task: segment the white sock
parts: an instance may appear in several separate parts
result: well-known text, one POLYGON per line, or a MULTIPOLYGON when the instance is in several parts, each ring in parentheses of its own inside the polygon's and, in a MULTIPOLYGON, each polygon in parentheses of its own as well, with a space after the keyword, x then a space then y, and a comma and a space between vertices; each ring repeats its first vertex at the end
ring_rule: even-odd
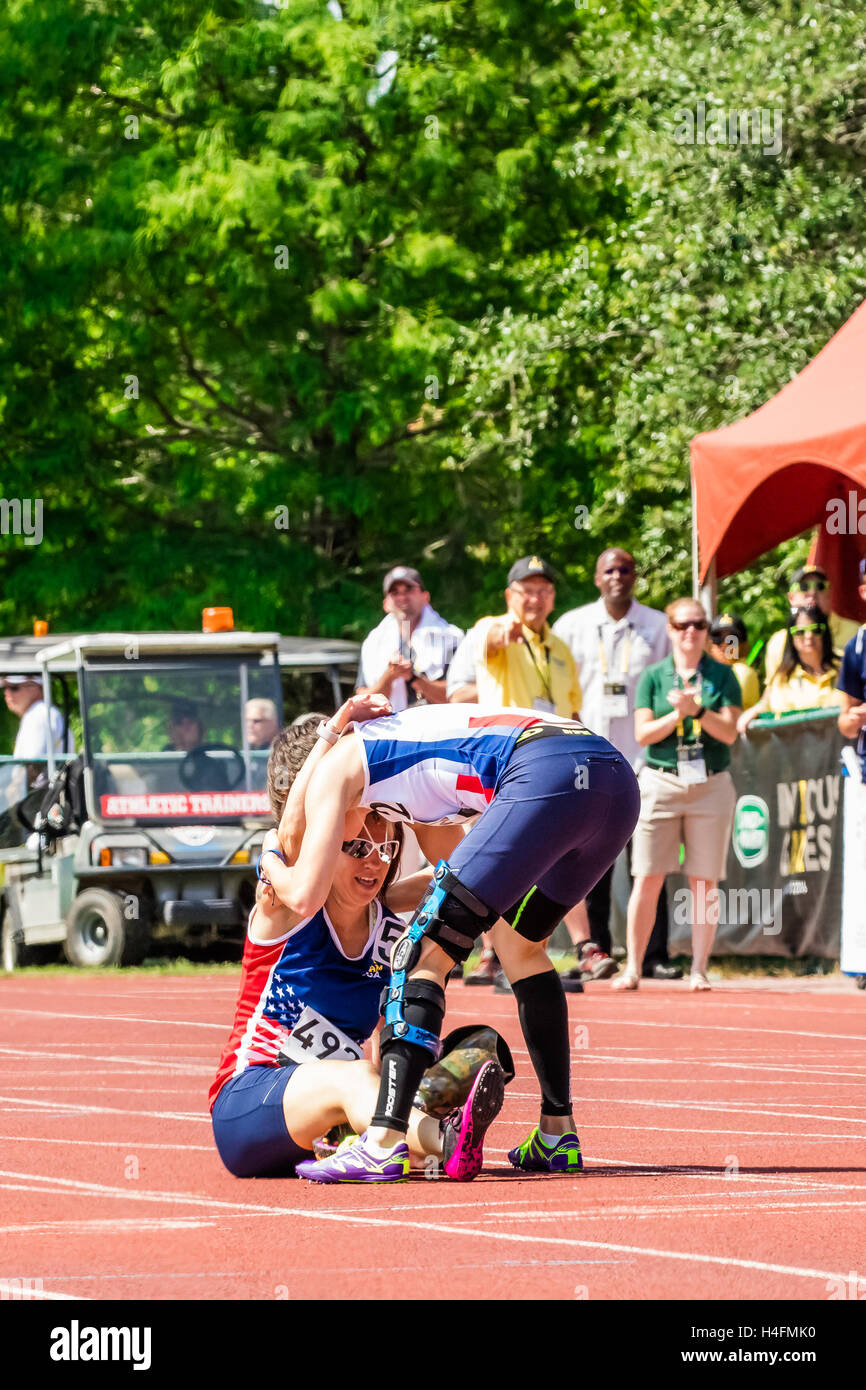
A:
POLYGON ((388 1157, 394 1150, 382 1146, 382 1145, 368 1138, 364 1140, 364 1148, 369 1154, 377 1159, 383 1159, 388 1157))
POLYGON ((548 1147, 555 1147, 563 1136, 559 1134, 549 1134, 545 1132, 539 1127, 538 1133, 541 1140, 548 1147))

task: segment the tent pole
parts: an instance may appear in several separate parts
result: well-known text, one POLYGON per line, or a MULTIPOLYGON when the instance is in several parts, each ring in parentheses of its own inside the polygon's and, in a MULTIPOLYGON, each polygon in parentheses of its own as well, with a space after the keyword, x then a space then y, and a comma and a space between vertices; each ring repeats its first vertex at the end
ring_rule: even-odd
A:
POLYGON ((705 582, 700 591, 700 600, 710 620, 714 619, 717 614, 717 580, 716 561, 714 557, 709 566, 705 582))
POLYGON ((700 595, 699 575, 699 566, 697 520, 696 491, 694 472, 691 472, 691 517, 692 561, 692 595, 696 600, 700 595))

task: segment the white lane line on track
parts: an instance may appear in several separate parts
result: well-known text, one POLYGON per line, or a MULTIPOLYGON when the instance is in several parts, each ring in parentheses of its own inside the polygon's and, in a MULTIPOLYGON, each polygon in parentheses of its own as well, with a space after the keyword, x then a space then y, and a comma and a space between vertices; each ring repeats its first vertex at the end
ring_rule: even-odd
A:
POLYGON ((189 1150, 216 1153, 214 1144, 205 1145, 188 1143, 146 1142, 137 1139, 116 1140, 102 1140, 80 1139, 58 1137, 6 1135, 0 1134, 0 1142, 48 1143, 53 1144, 83 1146, 89 1148, 101 1147, 135 1149, 152 1149, 160 1151, 177 1150, 183 1152, 189 1150))
POLYGON ((138 1067, 148 1069, 156 1069, 181 1072, 192 1075, 214 1075, 214 1067, 200 1065, 184 1060, 174 1062, 136 1057, 104 1055, 97 1053, 65 1053, 59 1056, 53 1052, 0 1046, 0 1055, 14 1056, 24 1058, 52 1058, 57 1061, 74 1060, 84 1060, 91 1064, 95 1063, 138 1067))
MULTIPOLYGON (((197 1217, 147 1217, 141 1218, 108 1218, 34 1221, 30 1223, 0 1226, 0 1234, 86 1235, 95 1233, 116 1234, 145 1231, 176 1230, 211 1228, 216 1224, 217 1218, 197 1217)), ((44 1190, 33 1188, 33 1192, 44 1190)))
POLYGON ((82 1294, 70 1294, 56 1291, 42 1290, 28 1291, 22 1295, 20 1283, 11 1283, 0 1279, 0 1298, 11 1301, 91 1301, 90 1297, 82 1294))
MULTIPOLYGON (((57 1179, 71 1192, 77 1190, 82 1195, 96 1195, 136 1201, 172 1202, 179 1205, 205 1206, 214 1210, 267 1213, 275 1218, 301 1219, 339 1223, 344 1226, 358 1225, 369 1228, 419 1230, 427 1234, 434 1233, 514 1243, 598 1250, 653 1259, 661 1259, 778 1274, 797 1278, 845 1281, 848 1276, 838 1272, 718 1255, 540 1234, 527 1235, 513 1232, 493 1231, 444 1223, 355 1216, 352 1212, 328 1213, 314 1210, 239 1203, 193 1194, 162 1192, 131 1192, 99 1184, 57 1179)), ((42 1175, 0 1171, 0 1177, 43 1182, 42 1175)))
POLYGON ((142 1116, 153 1118, 210 1123, 210 1115, 198 1113, 167 1112, 118 1108, 59 1101, 44 1101, 0 1095, 0 1106, 11 1109, 29 1106, 32 1110, 49 1110, 54 1114, 112 1114, 126 1116, 142 1116))
MULTIPOLYGON (((593 1096, 590 1101, 594 1105, 626 1105, 642 1108, 666 1108, 717 1112, 721 1109, 730 1114, 739 1113, 750 1115, 766 1115, 776 1118, 801 1118, 814 1121, 830 1121, 866 1125, 866 1119, 836 1115, 815 1115, 814 1113, 785 1110, 767 1110, 740 1100, 734 1104, 714 1098, 699 1100, 662 1101, 636 1097, 628 1098, 609 1096, 593 1096)), ((587 1103, 586 1098, 578 1103, 587 1103)))
POLYGON ((231 1020, 226 1023, 199 1022, 179 1019, 161 1018, 157 1019, 113 1014, 94 1014, 55 1012, 29 1009, 4 1007, 3 1014, 21 1014, 35 1016, 41 1019, 48 1018, 61 1018, 83 1020, 95 1020, 105 1023, 111 1023, 120 1021, 136 1024, 156 1025, 161 1027, 172 1026, 224 1030, 231 1027, 231 1020))

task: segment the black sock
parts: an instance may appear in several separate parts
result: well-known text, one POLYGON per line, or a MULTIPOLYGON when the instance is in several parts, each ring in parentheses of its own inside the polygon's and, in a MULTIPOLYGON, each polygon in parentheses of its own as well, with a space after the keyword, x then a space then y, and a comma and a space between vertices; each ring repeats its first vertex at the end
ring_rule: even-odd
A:
MULTIPOLYGON (((383 1127, 406 1133, 412 1105, 425 1070, 436 1060, 429 1050, 419 1045, 396 1038, 381 1046, 381 1077, 376 1109, 370 1127, 383 1127)), ((405 1021, 439 1036, 445 1009, 445 993, 434 981, 411 981, 407 982, 403 1008, 405 1021)))
POLYGON ((515 982, 513 988, 518 1005, 519 1019, 530 1057, 541 1087, 541 1109, 543 1114, 553 1116, 567 1116, 571 1114, 570 1083, 570 1051, 567 1006, 561 983, 555 968, 515 982))

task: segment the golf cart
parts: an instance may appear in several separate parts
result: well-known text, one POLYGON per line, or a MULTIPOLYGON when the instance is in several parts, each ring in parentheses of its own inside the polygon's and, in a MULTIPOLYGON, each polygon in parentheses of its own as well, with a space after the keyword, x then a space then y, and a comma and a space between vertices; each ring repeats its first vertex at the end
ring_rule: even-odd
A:
POLYGON ((0 669, 37 673, 42 682, 46 710, 54 702, 81 740, 76 754, 57 759, 49 737, 45 762, 0 758, 0 892, 3 967, 9 971, 45 946, 62 942, 68 960, 77 965, 131 964, 144 959, 153 937, 167 935, 202 944, 218 939, 242 941, 255 887, 254 865, 271 816, 266 787, 268 748, 251 745, 246 716, 248 701, 272 702, 258 707, 282 722, 278 634, 214 631, 198 633, 84 634, 65 638, 15 639, 0 646, 0 669))

